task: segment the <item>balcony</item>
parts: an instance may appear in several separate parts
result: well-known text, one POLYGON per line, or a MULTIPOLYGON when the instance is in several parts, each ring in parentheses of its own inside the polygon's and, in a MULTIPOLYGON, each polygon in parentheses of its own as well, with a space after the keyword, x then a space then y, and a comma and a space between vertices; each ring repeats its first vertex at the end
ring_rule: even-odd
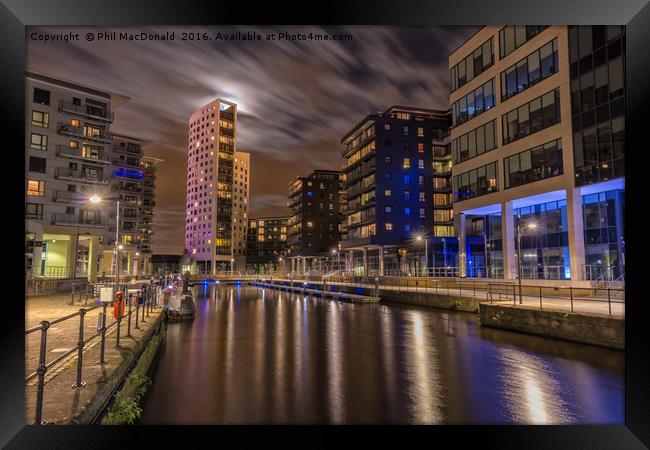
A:
POLYGON ((95 173, 88 171, 65 169, 67 168, 56 168, 55 177, 57 179, 61 179, 74 181, 78 181, 91 184, 108 184, 110 181, 110 177, 99 173, 95 173))
POLYGON ((78 105, 68 101, 62 100, 59 103, 59 111, 81 116, 100 121, 111 122, 113 121, 114 116, 112 112, 97 106, 85 104, 83 105, 78 105))
POLYGON ((354 170, 347 173, 347 179, 346 186, 353 185, 360 178, 362 178, 376 171, 376 160, 372 159, 354 170))
POLYGON ((71 125, 63 123, 59 123, 57 128, 57 132, 62 135, 70 136, 82 139, 85 141, 91 141, 108 144, 112 142, 112 137, 104 131, 97 133, 90 133, 85 131, 83 127, 75 127, 71 125))
MULTIPOLYGON (((444 193, 451 192, 452 188, 452 187, 451 183, 447 182, 443 183, 435 183, 434 181, 433 186, 433 192, 436 193, 444 193)), ((447 181, 449 179, 445 178, 441 180, 443 180, 447 181)))
POLYGON ((451 202, 445 203, 434 203, 433 208, 436 209, 448 209, 453 207, 453 202, 449 201, 451 202))
POLYGON ((74 214, 54 213, 52 215, 52 219, 51 223, 54 225, 58 225, 79 226, 87 227, 106 228, 107 226, 106 220, 99 217, 95 218, 91 218, 83 217, 74 214))
POLYGON ((451 153, 449 147, 445 147, 444 149, 439 147, 434 147, 432 158, 435 160, 447 160, 451 158, 451 153))
POLYGON ((141 166, 139 162, 139 160, 132 160, 128 159, 124 160, 117 158, 112 158, 112 163, 115 165, 126 166, 134 168, 140 168, 141 166))
POLYGON ((53 198, 52 198, 54 202, 65 203, 80 203, 84 202, 88 199, 87 195, 80 192, 63 191, 59 190, 55 190, 53 193, 53 198))
POLYGON ((234 129, 224 128, 225 127, 220 127, 219 130, 220 134, 231 137, 235 136, 234 135, 234 129))
MULTIPOLYGON (((138 156, 142 156, 144 153, 139 145, 125 145, 113 144, 113 151, 119 153, 125 153, 128 155, 138 156)), ((118 164, 123 164, 122 162, 118 164)))
POLYGON ((341 152, 342 156, 344 157, 349 154, 369 143, 375 139, 376 135, 374 133, 370 136, 368 136, 361 139, 356 145, 348 147, 346 144, 346 146, 341 152))
POLYGON ((358 184, 358 185, 348 188, 346 192, 346 198, 348 201, 356 196, 373 189, 375 188, 375 184, 372 184, 364 186, 363 184, 358 184))
POLYGON ((450 176, 452 171, 451 167, 447 166, 445 167, 434 167, 433 170, 433 176, 444 177, 450 176))
POLYGON ((70 158, 75 159, 79 159, 84 161, 89 162, 100 164, 109 164, 111 163, 108 157, 102 153, 104 151, 99 151, 93 156, 88 148, 73 148, 68 146, 62 145, 57 145, 56 150, 56 155, 58 156, 70 158))

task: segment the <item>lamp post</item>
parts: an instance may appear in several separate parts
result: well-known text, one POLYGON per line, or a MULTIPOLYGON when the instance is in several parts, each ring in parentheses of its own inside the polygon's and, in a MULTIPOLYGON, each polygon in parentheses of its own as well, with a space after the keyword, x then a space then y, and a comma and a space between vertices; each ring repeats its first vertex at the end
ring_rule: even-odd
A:
MULTIPOLYGON (((518 214, 517 227, 517 246, 518 248, 517 253, 518 275, 519 299, 519 304, 522 304, 522 275, 521 252, 521 216, 522 215, 518 214)), ((538 224, 531 222, 525 227, 531 229, 536 229, 538 224)))
POLYGON ((424 239, 425 247, 425 272, 427 277, 428 275, 428 240, 421 235, 417 235, 416 237, 416 241, 420 242, 424 239))
MULTIPOLYGON (((115 263, 115 291, 116 293, 119 287, 120 255, 119 251, 123 249, 123 246, 119 242, 120 213, 120 202, 119 197, 116 200, 116 226, 115 249, 115 254, 116 258, 115 263)), ((103 200, 98 194, 93 194, 89 199, 90 202, 94 204, 98 204, 103 200)))
POLYGON ((230 271, 231 277, 234 273, 234 258, 231 258, 230 263, 231 261, 231 269, 230 271))

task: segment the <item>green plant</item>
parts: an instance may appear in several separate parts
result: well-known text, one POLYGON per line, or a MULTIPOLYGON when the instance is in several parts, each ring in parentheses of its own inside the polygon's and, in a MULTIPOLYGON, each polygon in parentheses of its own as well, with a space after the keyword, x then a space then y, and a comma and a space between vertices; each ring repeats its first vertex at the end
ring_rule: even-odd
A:
POLYGON ((105 423, 111 425, 133 424, 140 416, 143 410, 139 407, 138 402, 135 398, 122 398, 118 396, 114 405, 107 415, 105 423))
POLYGON ((116 399, 114 405, 108 413, 105 420, 105 424, 112 425, 133 424, 140 416, 143 409, 139 406, 139 402, 146 392, 151 383, 151 379, 139 371, 134 371, 129 378, 128 383, 134 392, 132 396, 128 396, 122 397, 119 393, 116 399))

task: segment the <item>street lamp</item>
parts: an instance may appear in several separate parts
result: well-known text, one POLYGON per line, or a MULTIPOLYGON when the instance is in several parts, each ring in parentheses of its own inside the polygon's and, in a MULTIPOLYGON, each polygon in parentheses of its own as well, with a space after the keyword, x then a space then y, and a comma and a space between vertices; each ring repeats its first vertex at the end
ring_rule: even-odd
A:
POLYGON ((420 242, 424 239, 425 247, 425 268, 426 276, 428 276, 428 240, 421 235, 417 235, 416 237, 416 241, 420 242))
MULTIPOLYGON (((119 285, 119 278, 120 270, 119 266, 120 262, 120 257, 119 250, 123 250, 123 246, 119 242, 119 237, 120 215, 120 200, 117 196, 116 203, 116 226, 115 249, 116 260, 115 263, 115 292, 117 292, 119 285)), ((89 197, 89 201, 94 204, 98 204, 102 202, 102 198, 98 194, 94 194, 89 197)))
MULTIPOLYGON (((521 223, 521 217, 522 216, 518 215, 517 226, 517 246, 518 248, 517 253, 518 275, 519 296, 520 304, 522 304, 522 275, 521 252, 521 228, 522 230, 521 223)), ((529 229, 536 229, 538 224, 532 222, 525 226, 529 229)))
POLYGON ((230 263, 231 261, 231 276, 233 275, 234 271, 234 258, 231 258, 230 263))

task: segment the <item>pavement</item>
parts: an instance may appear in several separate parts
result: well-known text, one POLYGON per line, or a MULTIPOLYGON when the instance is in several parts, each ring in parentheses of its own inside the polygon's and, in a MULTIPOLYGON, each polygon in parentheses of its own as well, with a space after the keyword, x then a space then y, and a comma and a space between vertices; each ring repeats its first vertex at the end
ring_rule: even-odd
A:
MULTIPOLYGON (((584 297, 574 296, 573 303, 570 297, 548 296, 541 295, 541 310, 551 311, 571 312, 588 315, 599 316, 610 316, 610 307, 612 317, 625 318, 625 298, 612 297, 610 303, 606 297, 584 297)), ((475 298, 481 302, 502 304, 506 306, 540 309, 540 296, 532 296, 524 295, 520 305, 518 296, 513 300, 513 293, 493 294, 491 299, 486 291, 474 290, 469 288, 461 289, 442 287, 420 287, 394 286, 381 284, 378 289, 392 291, 451 295, 471 298, 475 298)), ((340 282, 328 282, 328 284, 375 289, 375 284, 340 282)), ((277 279, 274 281, 290 281, 277 279)))
MULTIPOLYGON (((98 315, 103 311, 101 306, 86 312, 84 320, 84 340, 82 381, 87 384, 79 389, 71 386, 76 383, 77 351, 75 351, 48 369, 45 376, 45 383, 42 422, 57 424, 69 423, 93 397, 124 359, 128 357, 139 341, 145 335, 161 314, 163 308, 157 308, 142 321, 142 308, 139 313, 139 329, 135 329, 135 307, 132 311, 131 326, 131 336, 127 337, 127 318, 123 319, 120 325, 120 348, 115 348, 117 334, 113 315, 112 306, 107 311, 107 328, 105 343, 105 364, 99 364, 100 345, 101 339, 97 335, 98 315)), ((69 306, 70 294, 57 294, 50 296, 26 297, 26 329, 36 326, 43 320, 51 321, 79 311, 80 308, 92 308, 99 299, 89 299, 87 307, 84 301, 69 306)), ((46 363, 50 362, 76 346, 79 340, 80 316, 76 316, 55 324, 48 329, 46 344, 46 363)), ((25 378, 34 372, 38 366, 41 332, 37 331, 26 336, 25 345, 25 378)), ((26 423, 34 423, 37 382, 36 376, 25 384, 26 408, 26 423)))

